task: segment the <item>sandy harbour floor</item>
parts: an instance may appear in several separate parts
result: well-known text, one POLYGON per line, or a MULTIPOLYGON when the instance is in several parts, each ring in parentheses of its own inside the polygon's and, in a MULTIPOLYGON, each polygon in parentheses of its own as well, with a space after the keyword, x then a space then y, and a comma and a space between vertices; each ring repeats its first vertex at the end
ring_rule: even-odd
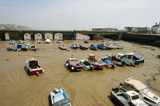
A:
MULTIPOLYGON (((160 54, 160 48, 150 46, 146 45, 141 45, 133 43, 123 41, 119 41, 119 44, 125 46, 125 48, 121 50, 100 50, 94 51, 89 49, 87 50, 80 50, 80 49, 68 51, 63 51, 58 48, 59 44, 58 44, 53 41, 49 44, 41 43, 43 44, 38 44, 35 42, 28 41, 27 43, 34 44, 40 49, 36 52, 24 51, 6 51, 6 48, 10 46, 8 41, 0 41, 0 106, 49 106, 50 104, 49 94, 55 87, 59 89, 59 88, 63 87, 66 91, 72 105, 73 106, 113 106, 118 104, 113 102, 110 98, 110 92, 113 87, 118 87, 120 82, 123 82, 126 78, 133 77, 139 80, 148 86, 146 82, 148 82, 150 87, 153 92, 160 96, 160 59, 156 58, 157 55, 160 54), (124 53, 128 52, 132 52, 136 53, 145 58, 144 64, 140 64, 135 67, 130 66, 118 67, 117 65, 115 69, 109 69, 105 68, 102 70, 87 71, 75 72, 71 72, 65 68, 64 64, 68 58, 72 56, 78 59, 78 60, 88 58, 88 54, 92 53, 95 54, 97 59, 99 59, 107 54, 112 53, 120 53, 118 52, 124 53), (31 57, 37 58, 41 67, 46 71, 38 77, 35 75, 30 76, 26 73, 25 68, 25 61, 31 57), (154 74, 156 74, 154 78, 157 79, 154 81, 150 80, 154 74)), ((72 41, 69 40, 64 42, 68 48, 71 46, 72 41)), ((97 44, 103 41, 91 41, 85 45, 89 46, 92 42, 93 43, 97 44)), ((83 41, 75 41, 79 43, 83 41)))

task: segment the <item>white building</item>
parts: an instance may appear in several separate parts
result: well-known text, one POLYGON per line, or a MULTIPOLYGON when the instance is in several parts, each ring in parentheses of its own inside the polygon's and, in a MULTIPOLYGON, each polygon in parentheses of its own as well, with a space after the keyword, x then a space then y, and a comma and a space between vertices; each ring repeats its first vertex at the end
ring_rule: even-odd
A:
POLYGON ((155 23, 156 24, 152 26, 151 31, 153 33, 160 33, 160 22, 159 24, 155 23))

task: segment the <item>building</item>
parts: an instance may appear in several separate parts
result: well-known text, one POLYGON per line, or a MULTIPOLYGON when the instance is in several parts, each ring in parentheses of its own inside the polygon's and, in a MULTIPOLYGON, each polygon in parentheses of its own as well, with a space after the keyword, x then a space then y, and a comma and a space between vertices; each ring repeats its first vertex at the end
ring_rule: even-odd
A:
POLYGON ((151 32, 154 33, 160 33, 160 22, 159 24, 155 23, 156 24, 151 27, 151 32))
POLYGON ((92 28, 92 31, 118 31, 118 29, 114 28, 92 28))
POLYGON ((0 26, 0 30, 4 29, 4 28, 1 24, 0 26))
POLYGON ((139 33, 149 33, 150 32, 150 28, 148 27, 126 27, 124 28, 126 32, 139 33))

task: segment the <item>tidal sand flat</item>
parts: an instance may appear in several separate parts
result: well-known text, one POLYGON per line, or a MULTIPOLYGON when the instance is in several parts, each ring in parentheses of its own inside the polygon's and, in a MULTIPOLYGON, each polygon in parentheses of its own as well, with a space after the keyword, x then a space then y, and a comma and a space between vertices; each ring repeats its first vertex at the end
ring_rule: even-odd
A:
MULTIPOLYGON (((49 94, 55 87, 59 89, 59 88, 63 87, 65 90, 69 98, 72 105, 75 106, 114 106, 116 103, 112 102, 109 95, 112 88, 119 86, 119 83, 122 82, 129 77, 133 77, 138 80, 139 80, 146 85, 146 80, 151 79, 151 76, 155 74, 155 73, 159 73, 160 67, 160 59, 155 57, 160 53, 160 48, 150 46, 146 45, 141 45, 133 43, 123 41, 119 41, 119 44, 125 46, 124 49, 108 50, 98 50, 96 51, 88 49, 89 50, 82 50, 78 49, 69 51, 61 50, 57 47, 60 45, 55 42, 57 41, 53 41, 49 44, 45 44, 43 41, 42 44, 37 44, 37 42, 31 41, 27 41, 27 43, 34 44, 39 48, 39 51, 34 52, 28 51, 16 51, 18 52, 10 51, 6 51, 6 48, 10 46, 8 41, 0 41, 0 102, 0 106, 50 106, 49 94), (102 70, 87 71, 75 72, 70 72, 70 70, 66 69, 64 65, 67 59, 72 56, 78 59, 78 60, 82 59, 86 59, 90 53, 95 54, 97 59, 99 59, 107 54, 112 53, 125 53, 127 52, 132 52, 136 53, 145 58, 145 62, 142 64, 136 65, 136 67, 128 66, 118 67, 117 65, 115 69, 109 69, 105 68, 102 70), (25 61, 31 57, 37 58, 41 67, 46 71, 38 77, 35 75, 28 75, 25 69, 25 61)), ((155 81, 149 81, 150 85, 155 88, 150 90, 154 91, 153 92, 160 96, 160 76, 157 75, 155 81)), ((64 42, 68 49, 71 45, 72 41, 68 40, 64 41, 64 42)), ((89 46, 92 42, 93 43, 97 44, 103 41, 94 41, 94 40, 85 45, 89 46)), ((77 45, 83 41, 76 41, 77 45)))

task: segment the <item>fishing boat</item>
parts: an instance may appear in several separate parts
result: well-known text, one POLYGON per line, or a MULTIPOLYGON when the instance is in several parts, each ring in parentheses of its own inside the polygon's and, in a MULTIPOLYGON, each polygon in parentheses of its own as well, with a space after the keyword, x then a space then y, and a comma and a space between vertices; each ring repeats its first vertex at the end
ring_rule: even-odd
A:
POLYGON ((71 58, 67 59, 66 63, 66 67, 72 71, 77 71, 77 72, 82 70, 83 68, 83 66, 79 64, 76 58, 71 58))
POLYGON ((10 40, 9 43, 10 44, 14 44, 16 42, 14 40, 10 40))
POLYGON ((112 49, 117 49, 117 47, 113 42, 109 42, 108 44, 107 42, 107 48, 112 49))
POLYGON ((99 43, 97 46, 98 48, 102 50, 106 50, 107 49, 107 45, 106 42, 102 42, 104 43, 99 43))
POLYGON ((123 49, 125 47, 120 45, 119 44, 118 42, 114 42, 114 44, 117 48, 118 49, 123 49))
POLYGON ((118 59, 124 62, 125 64, 126 65, 135 66, 135 62, 134 61, 127 58, 126 59, 126 55, 122 53, 118 53, 116 57, 116 59, 118 59))
POLYGON ((83 50, 87 50, 89 48, 87 47, 86 47, 84 43, 80 43, 79 46, 79 48, 83 50))
POLYGON ((71 106, 71 104, 67 95, 64 89, 65 88, 61 88, 58 90, 57 88, 53 88, 55 89, 51 92, 50 93, 50 97, 52 106, 71 106))
POLYGON ((36 51, 37 49, 38 48, 34 45, 31 45, 30 48, 31 51, 36 51))
POLYGON ((83 43, 89 43, 88 39, 87 39, 83 41, 85 42, 83 43))
POLYGON ((144 58, 134 53, 125 53, 125 57, 135 62, 135 64, 144 63, 144 58))
POLYGON ((72 42, 71 49, 78 49, 78 45, 74 42, 73 44, 72 42))
POLYGON ((15 46, 10 46, 12 47, 8 47, 7 50, 8 51, 10 51, 15 50, 15 46))
POLYGON ((37 74, 39 77, 39 73, 40 74, 44 72, 43 67, 42 69, 38 63, 38 60, 33 58, 29 59, 26 61, 26 67, 30 75, 31 73, 32 75, 37 74))
POLYGON ((22 50, 25 51, 29 50, 30 48, 30 44, 24 44, 26 45, 22 46, 22 50))
POLYGON ((45 43, 46 41, 46 44, 48 44, 52 41, 50 39, 46 39, 45 43))
POLYGON ((22 50, 22 46, 24 45, 21 44, 17 44, 16 46, 15 44, 15 49, 13 50, 17 51, 21 51, 22 50))
POLYGON ((143 101, 152 106, 160 106, 160 97, 154 93, 146 86, 141 82, 132 78, 129 78, 125 80, 123 84, 120 85, 127 91, 129 90, 133 90, 137 92, 138 92, 143 100, 143 101))
POLYGON ((125 64, 124 61, 116 58, 116 54, 115 56, 113 53, 109 55, 105 55, 108 56, 110 61, 114 64, 118 66, 123 66, 125 64))
POLYGON ((18 44, 24 44, 25 42, 21 40, 20 41, 19 39, 18 44))
POLYGON ((60 49, 63 50, 67 50, 67 48, 64 43, 61 43, 59 46, 60 49))
POLYGON ((91 44, 90 47, 91 50, 97 50, 98 48, 96 44, 91 44))
POLYGON ((124 91, 120 88, 113 88, 111 92, 110 93, 111 97, 122 106, 148 106, 140 97, 138 93, 136 91, 132 90, 128 91, 124 91))
POLYGON ((56 43, 62 43, 63 41, 63 39, 57 39, 56 43))
POLYGON ((86 59, 82 59, 84 60, 80 60, 79 63, 83 66, 84 70, 93 70, 94 68, 92 64, 86 59))
POLYGON ((108 56, 104 56, 106 57, 102 57, 101 59, 105 64, 106 62, 106 67, 109 68, 115 68, 115 66, 110 60, 108 56))
POLYGON ((106 62, 105 64, 102 60, 99 60, 95 59, 95 55, 93 54, 89 54, 88 59, 88 60, 94 67, 94 68, 98 69, 102 69, 106 66, 106 62))
POLYGON ((42 43, 42 40, 38 40, 37 43, 40 44, 42 43))

